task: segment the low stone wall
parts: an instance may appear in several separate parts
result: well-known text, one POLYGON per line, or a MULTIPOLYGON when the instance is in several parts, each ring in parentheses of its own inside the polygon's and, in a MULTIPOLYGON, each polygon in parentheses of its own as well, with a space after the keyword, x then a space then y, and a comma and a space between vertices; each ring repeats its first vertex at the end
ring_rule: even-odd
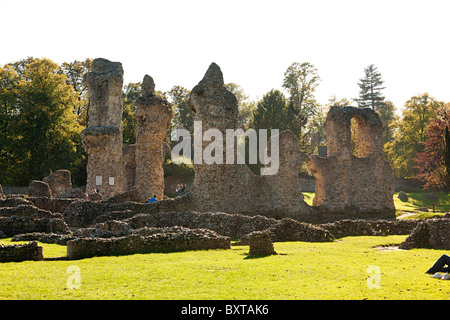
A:
POLYGON ((231 242, 230 238, 219 235, 209 230, 199 229, 189 229, 178 227, 174 230, 169 230, 158 233, 145 236, 141 236, 137 234, 122 237, 104 238, 80 238, 67 241, 67 259, 78 259, 99 256, 119 255, 141 253, 164 252, 170 252, 192 250, 223 249, 229 249, 231 242))
POLYGON ((410 234, 412 230, 416 227, 420 220, 410 220, 406 219, 392 220, 367 220, 359 219, 355 220, 347 219, 343 220, 319 225, 318 226, 330 232, 336 238, 340 238, 350 236, 376 236, 399 235, 405 235, 410 234))
POLYGON ((448 214, 442 218, 438 218, 422 220, 412 232, 400 246, 399 245, 400 249, 425 248, 443 249, 450 250, 450 215, 448 214))
POLYGON ((63 213, 71 203, 75 201, 77 199, 68 199, 70 198, 64 199, 58 198, 36 197, 28 197, 27 199, 37 207, 41 209, 49 211, 53 213, 63 213))
POLYGON ((63 219, 61 214, 40 209, 32 205, 28 200, 21 198, 13 198, 0 201, 0 231, 2 231, 5 236, 13 236, 17 234, 35 232, 50 232, 67 234, 71 231, 63 219))
POLYGON ((27 244, 17 245, 0 245, 0 262, 18 262, 28 260, 43 260, 42 247, 37 245, 37 241, 32 241, 27 244))

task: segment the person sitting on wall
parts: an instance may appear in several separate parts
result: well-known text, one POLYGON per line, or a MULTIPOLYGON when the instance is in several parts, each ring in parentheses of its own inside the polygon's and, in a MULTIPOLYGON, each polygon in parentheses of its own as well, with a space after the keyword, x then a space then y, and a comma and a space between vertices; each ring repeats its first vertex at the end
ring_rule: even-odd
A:
POLYGON ((158 201, 156 197, 156 195, 152 195, 154 196, 150 198, 146 201, 151 204, 151 203, 156 202, 158 201))

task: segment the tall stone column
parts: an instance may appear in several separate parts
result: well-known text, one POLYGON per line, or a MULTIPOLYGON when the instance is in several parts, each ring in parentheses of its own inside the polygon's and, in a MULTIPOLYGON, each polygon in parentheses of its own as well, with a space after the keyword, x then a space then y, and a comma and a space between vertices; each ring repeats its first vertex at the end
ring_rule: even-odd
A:
POLYGON ((141 95, 136 102, 136 163, 135 186, 138 196, 140 202, 144 202, 151 196, 156 195, 158 200, 162 200, 164 193, 164 177, 163 164, 164 158, 163 151, 164 139, 172 118, 173 112, 170 104, 164 99, 155 95, 155 85, 152 77, 145 75, 142 84, 142 91, 141 95))
POLYGON ((98 58, 93 61, 91 72, 86 75, 84 82, 87 87, 89 96, 89 118, 88 127, 81 132, 81 136, 84 148, 88 156, 87 171, 87 179, 86 192, 91 193, 96 187, 104 198, 108 198, 123 191, 123 163, 122 146, 123 142, 122 131, 122 122, 123 100, 122 96, 123 76, 123 70, 120 62, 112 62, 106 59, 98 58))

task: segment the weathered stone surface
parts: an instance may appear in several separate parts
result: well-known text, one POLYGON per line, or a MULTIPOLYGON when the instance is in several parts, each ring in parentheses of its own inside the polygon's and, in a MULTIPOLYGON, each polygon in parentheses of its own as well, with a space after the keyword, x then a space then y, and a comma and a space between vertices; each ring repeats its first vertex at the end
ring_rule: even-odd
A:
POLYGON ((275 255, 277 254, 274 249, 272 242, 269 236, 266 232, 260 231, 255 231, 251 233, 250 233, 248 237, 249 237, 249 255, 275 255))
POLYGON ((397 197, 399 198, 397 199, 401 199, 400 200, 405 202, 408 201, 408 197, 406 193, 402 191, 400 191, 397 197))
POLYGON ((58 197, 65 193, 67 191, 71 189, 72 189, 71 174, 69 170, 57 170, 52 174, 44 178, 43 177, 43 182, 49 183, 48 184, 52 192, 52 196, 54 197, 58 197))
POLYGON ((164 173, 162 165, 164 160, 163 149, 164 138, 169 127, 173 114, 171 106, 166 100, 155 95, 154 91, 155 87, 153 80, 150 76, 146 75, 143 80, 141 96, 136 100, 136 141, 135 160, 136 164, 135 183, 135 187, 138 194, 139 202, 144 202, 155 194, 158 200, 162 200, 164 195, 164 173))
POLYGON ((58 199, 52 198, 52 199, 45 197, 28 197, 27 200, 28 201, 33 205, 40 209, 52 212, 53 213, 63 213, 67 208, 75 199, 67 198, 56 198, 58 199))
POLYGON ((3 192, 2 186, 0 184, 0 200, 4 200, 6 198, 3 192))
POLYGON ((0 244, 0 262, 17 262, 29 260, 43 260, 42 247, 38 246, 36 241, 32 241, 27 244, 17 245, 6 245, 0 244))
POLYGON ((75 199, 85 199, 85 194, 82 189, 78 188, 73 188, 75 189, 71 189, 67 190, 57 198, 68 199, 66 198, 75 199))
POLYGON ((52 193, 48 183, 42 181, 34 180, 29 184, 28 189, 28 195, 31 197, 45 197, 52 198, 52 193))
MULTIPOLYGON (((297 172, 300 165, 306 159, 298 149, 298 142, 293 134, 289 132, 281 132, 280 137, 280 166, 277 174, 270 176, 255 176, 245 164, 226 164, 226 146, 223 147, 223 164, 194 163, 195 177, 191 193, 192 201, 190 210, 201 211, 210 211, 256 215, 261 214, 267 216, 280 218, 285 217, 300 218, 312 213, 308 205, 303 201, 298 182, 298 176, 291 172, 297 172)), ((201 121, 202 127, 198 132, 194 132, 194 140, 202 141, 200 147, 194 145, 194 154, 202 154, 211 142, 203 140, 204 133, 210 129, 220 130, 225 141, 227 128, 235 130, 238 126, 237 121, 238 108, 236 97, 224 87, 224 82, 222 72, 217 64, 212 63, 201 81, 191 90, 190 103, 195 115, 195 121, 201 121)))
POLYGON ((32 232, 30 233, 26 233, 14 235, 11 240, 12 241, 38 241, 42 243, 49 243, 53 244, 66 245, 67 241, 75 239, 77 237, 72 236, 69 234, 47 233, 43 232, 32 232))
POLYGON ((415 220, 402 219, 396 220, 384 220, 380 219, 374 220, 352 219, 347 219, 338 221, 316 225, 328 231, 336 238, 340 238, 350 236, 377 236, 400 235, 406 235, 411 233, 414 228, 418 225, 419 221, 415 220))
POLYGON ((330 109, 326 118, 325 127, 327 138, 327 158, 310 155, 309 169, 316 176, 316 190, 313 202, 316 211, 324 218, 331 217, 335 220, 346 218, 395 218, 395 208, 393 200, 394 188, 394 177, 388 162, 384 159, 383 150, 382 124, 378 115, 371 108, 339 107, 335 106, 330 109), (353 155, 351 148, 351 132, 350 127, 352 118, 356 119, 358 126, 358 156, 353 155))
POLYGON ((0 206, 0 229, 6 236, 13 236, 17 234, 35 232, 43 232, 50 233, 50 232, 66 234, 70 232, 69 228, 63 219, 61 213, 55 213, 37 208, 28 201, 23 199, 18 198, 17 200, 9 199, 1 201, 0 206))
POLYGON ((89 126, 81 132, 83 145, 88 155, 86 192, 91 193, 97 187, 106 199, 107 198, 123 191, 124 177, 123 179, 122 130, 122 102, 123 71, 121 63, 117 62, 112 62, 101 58, 93 60, 91 72, 86 75, 84 82, 87 86, 90 100, 89 115, 89 126))
POLYGON ((92 193, 88 195, 88 200, 91 201, 102 201, 103 199, 103 198, 102 194, 98 193, 92 193))
POLYGON ((438 218, 428 219, 422 220, 407 238, 399 247, 401 249, 424 248, 443 249, 450 250, 450 217, 444 216, 444 218, 438 218))
POLYGON ((70 259, 77 259, 98 256, 104 256, 126 254, 161 252, 168 252, 194 250, 221 249, 230 249, 231 239, 228 237, 221 236, 209 230, 195 229, 188 229, 180 227, 176 227, 174 231, 173 229, 154 234, 143 236, 135 234, 122 237, 102 238, 78 238, 67 242, 67 257, 70 259))
POLYGON ((124 163, 123 167, 124 181, 124 188, 125 192, 130 190, 135 184, 136 166, 136 144, 131 144, 133 145, 124 146, 123 149, 123 159, 124 163))

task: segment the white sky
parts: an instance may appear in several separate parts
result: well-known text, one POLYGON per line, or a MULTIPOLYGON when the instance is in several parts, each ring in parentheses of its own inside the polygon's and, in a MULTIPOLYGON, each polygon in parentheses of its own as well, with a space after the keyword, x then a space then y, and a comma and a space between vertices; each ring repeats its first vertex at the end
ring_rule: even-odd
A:
POLYGON ((317 67, 322 81, 317 90, 316 97, 319 102, 326 103, 331 95, 349 99, 357 97, 359 90, 357 83, 364 73, 364 68, 370 64, 377 66, 385 82, 385 96, 399 108, 412 96, 426 92, 440 100, 450 101, 450 0, 444 0, 381 0, 375 1, 359 0, 269 1, 237 0, 217 1, 179 0, 149 1, 129 0, 125 1, 101 0, 0 0, 0 65, 29 57, 46 57, 58 63, 101 57, 123 63, 125 83, 141 81, 146 73, 154 78, 157 90, 167 91, 175 84, 191 89, 200 81, 212 61, 221 67, 226 82, 234 82, 240 85, 251 99, 259 98, 272 88, 281 90, 284 72, 292 62, 310 62, 317 67))

